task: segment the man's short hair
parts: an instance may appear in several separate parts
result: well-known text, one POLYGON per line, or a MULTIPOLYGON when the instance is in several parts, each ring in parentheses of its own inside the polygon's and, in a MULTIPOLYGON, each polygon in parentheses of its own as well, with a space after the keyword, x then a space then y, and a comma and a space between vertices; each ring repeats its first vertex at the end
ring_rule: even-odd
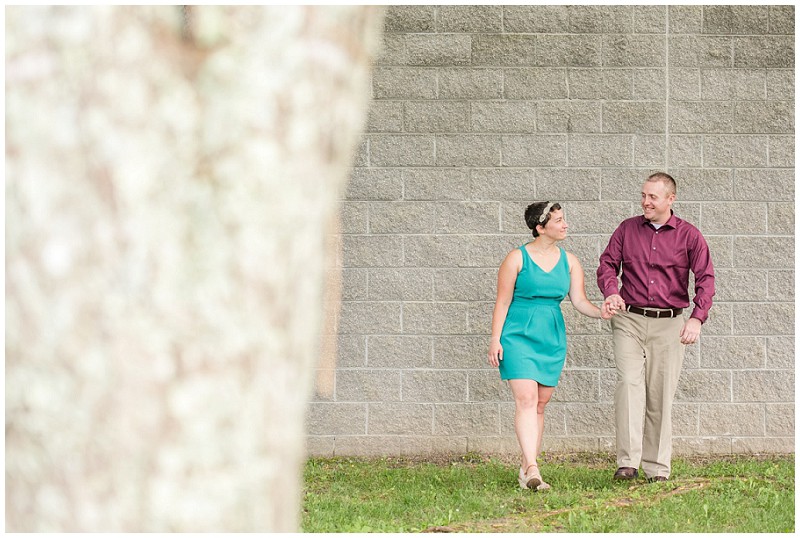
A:
POLYGON ((648 177, 647 181, 653 182, 658 181, 662 181, 666 186, 668 191, 672 194, 677 194, 677 188, 676 183, 673 177, 666 173, 662 172, 656 172, 648 177))

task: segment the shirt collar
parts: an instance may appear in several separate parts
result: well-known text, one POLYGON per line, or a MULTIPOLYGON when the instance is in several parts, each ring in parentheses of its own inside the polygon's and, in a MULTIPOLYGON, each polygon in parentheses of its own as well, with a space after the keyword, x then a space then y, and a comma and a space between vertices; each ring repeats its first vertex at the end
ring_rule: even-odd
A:
MULTIPOLYGON (((673 210, 669 210, 671 214, 669 219, 661 226, 668 226, 676 229, 677 222, 677 218, 675 215, 673 210)), ((650 221, 648 220, 642 215, 641 218, 641 224, 650 224, 650 221)))

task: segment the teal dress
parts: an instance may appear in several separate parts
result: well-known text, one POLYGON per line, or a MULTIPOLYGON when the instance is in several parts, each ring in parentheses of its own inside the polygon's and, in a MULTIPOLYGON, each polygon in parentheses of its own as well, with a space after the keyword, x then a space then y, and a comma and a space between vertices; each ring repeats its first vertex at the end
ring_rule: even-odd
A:
POLYGON ((560 247, 560 259, 550 272, 545 272, 530 257, 526 248, 521 246, 523 265, 517 277, 513 296, 502 331, 500 341, 503 351, 499 367, 501 379, 532 379, 545 386, 556 386, 563 368, 566 356, 566 330, 560 304, 569 292, 570 276, 566 252, 560 247))

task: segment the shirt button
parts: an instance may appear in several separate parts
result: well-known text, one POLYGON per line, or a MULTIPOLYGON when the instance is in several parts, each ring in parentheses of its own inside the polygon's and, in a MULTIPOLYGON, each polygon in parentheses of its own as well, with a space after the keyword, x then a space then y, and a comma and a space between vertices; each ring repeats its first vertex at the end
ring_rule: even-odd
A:
POLYGON ((655 281, 651 280, 651 284, 655 283, 653 282, 655 281))

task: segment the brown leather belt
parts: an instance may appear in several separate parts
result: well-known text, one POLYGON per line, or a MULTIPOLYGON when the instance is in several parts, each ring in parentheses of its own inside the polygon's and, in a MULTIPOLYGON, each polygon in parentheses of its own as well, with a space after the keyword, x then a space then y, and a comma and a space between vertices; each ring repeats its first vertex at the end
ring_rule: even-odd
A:
POLYGON ((671 318, 679 316, 683 310, 682 308, 670 309, 658 309, 658 310, 642 308, 630 305, 626 305, 626 311, 652 318, 671 318))

